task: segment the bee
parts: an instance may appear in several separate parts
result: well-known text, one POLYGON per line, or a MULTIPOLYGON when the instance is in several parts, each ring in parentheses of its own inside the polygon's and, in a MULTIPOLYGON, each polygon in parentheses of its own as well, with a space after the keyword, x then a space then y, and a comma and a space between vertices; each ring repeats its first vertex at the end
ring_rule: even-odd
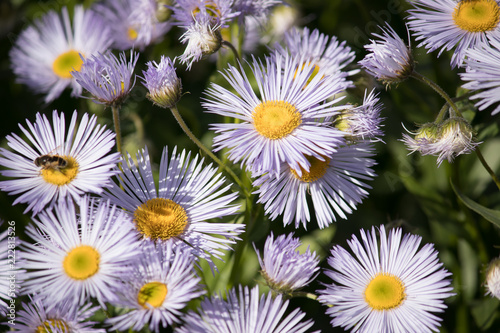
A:
POLYGON ((34 164, 39 167, 40 167, 44 170, 52 169, 54 170, 58 170, 66 167, 68 164, 67 160, 62 157, 58 155, 53 155, 47 154, 38 157, 34 160, 34 164))

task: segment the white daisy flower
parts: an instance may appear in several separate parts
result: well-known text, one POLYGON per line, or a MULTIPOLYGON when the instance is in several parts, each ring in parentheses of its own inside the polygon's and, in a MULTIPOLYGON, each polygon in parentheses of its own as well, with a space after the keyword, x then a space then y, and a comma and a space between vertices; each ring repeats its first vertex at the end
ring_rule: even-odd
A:
POLYGON ((246 287, 239 286, 239 291, 232 289, 228 291, 226 301, 220 295, 204 299, 201 304, 199 314, 191 311, 183 317, 185 324, 181 327, 176 329, 175 332, 182 333, 254 333, 258 332, 275 333, 299 333, 306 332, 313 324, 313 320, 301 321, 306 314, 297 309, 293 310, 283 319, 288 306, 289 300, 283 300, 282 294, 273 298, 271 291, 266 295, 259 296, 259 287, 255 287, 250 290, 246 287))
POLYGON ((344 133, 332 127, 330 122, 324 119, 337 115, 344 106, 335 106, 343 97, 327 101, 326 99, 342 92, 344 86, 340 77, 326 75, 326 68, 320 68, 318 73, 312 78, 314 66, 301 58, 277 55, 266 58, 265 65, 254 57, 251 66, 259 91, 257 96, 242 67, 238 70, 231 66, 222 74, 238 94, 214 83, 207 91, 207 98, 203 104, 207 112, 237 119, 235 123, 212 124, 211 128, 219 134, 214 138, 214 150, 229 148, 229 159, 234 162, 241 162, 254 174, 272 173, 279 174, 281 162, 285 162, 300 173, 301 168, 308 171, 311 164, 304 155, 308 155, 324 160, 324 156, 331 156, 344 141, 344 133))
POLYGON ((76 6, 74 10, 73 23, 71 24, 67 8, 63 7, 61 16, 52 10, 21 33, 10 53, 10 57, 13 71, 18 77, 18 82, 25 84, 38 93, 46 94, 44 102, 48 103, 57 98, 66 87, 71 86, 73 96, 81 96, 82 88, 73 78, 70 72, 80 70, 83 61, 79 56, 88 57, 99 52, 104 52, 110 45, 112 41, 108 25, 94 11, 84 10, 82 6, 76 6))
POLYGON ((415 36, 417 41, 422 41, 417 47, 423 46, 430 52, 440 48, 438 56, 444 51, 448 51, 455 47, 451 60, 452 68, 462 66, 467 50, 474 48, 480 43, 488 44, 488 39, 500 40, 500 5, 498 0, 468 0, 464 1, 448 0, 413 0, 409 2, 416 8, 409 11, 408 23, 415 36))
POLYGON ((32 238, 34 242, 25 244, 26 251, 22 252, 26 261, 25 266, 28 271, 23 286, 23 292, 28 293, 39 293, 43 297, 47 297, 53 302, 58 302, 64 299, 69 299, 78 304, 82 304, 90 297, 96 298, 101 306, 107 301, 112 301, 116 296, 109 290, 126 272, 126 266, 131 260, 135 260, 139 253, 139 243, 133 231, 133 223, 126 213, 105 201, 97 203, 86 195, 80 202, 78 219, 75 207, 72 203, 61 203, 55 206, 53 210, 46 210, 38 215, 38 220, 34 220, 37 226, 29 225, 26 229, 26 234, 32 238))
POLYGON ((230 250, 238 235, 244 231, 244 225, 225 223, 206 222, 211 219, 224 217, 235 214, 240 206, 231 203, 238 197, 237 193, 227 193, 230 186, 220 187, 224 185, 225 180, 217 170, 211 166, 203 167, 203 159, 198 163, 198 155, 191 161, 191 154, 184 151, 180 154, 176 154, 176 147, 169 159, 167 146, 163 151, 160 163, 158 191, 156 187, 149 155, 147 149, 137 153, 138 166, 135 165, 130 155, 123 158, 127 161, 121 165, 123 171, 119 176, 119 181, 124 190, 117 186, 110 187, 110 193, 102 194, 119 206, 126 210, 127 214, 133 218, 137 232, 143 239, 158 242, 186 243, 193 247, 193 255, 206 259, 214 268, 211 256, 220 259, 224 253, 220 250, 230 250))
POLYGON ((51 298, 42 298, 38 295, 30 296, 30 303, 23 303, 23 309, 18 312, 14 327, 16 332, 31 333, 35 332, 46 333, 106 333, 104 329, 93 328, 92 325, 97 323, 88 320, 100 307, 91 307, 92 303, 81 305, 68 298, 64 299, 60 302, 55 304, 51 298))
POLYGON ((260 188, 254 193, 259 194, 258 203, 263 203, 265 212, 272 221, 282 214, 284 226, 290 224, 294 221, 297 229, 302 222, 303 227, 307 229, 307 225, 311 218, 311 211, 315 215, 319 228, 325 228, 336 220, 336 216, 347 219, 346 213, 350 215, 356 207, 369 194, 364 188, 372 188, 363 182, 374 178, 375 174, 371 168, 376 162, 370 158, 373 154, 372 143, 359 143, 340 147, 329 157, 318 158, 307 156, 311 166, 309 171, 302 169, 301 175, 285 163, 281 167, 281 173, 277 175, 267 173, 254 180, 253 185, 260 188), (310 194, 313 206, 310 210, 307 199, 310 194))
POLYGON ((95 5, 95 10, 104 18, 111 30, 111 34, 114 48, 121 50, 134 49, 142 51, 149 45, 160 42, 164 36, 171 28, 172 24, 168 21, 162 22, 158 19, 157 14, 158 7, 160 6, 158 2, 154 0, 105 0, 95 5))
POLYGON ((443 300, 454 295, 448 278, 452 274, 443 269, 432 243, 419 248, 421 237, 406 233, 402 239, 402 229, 392 229, 387 237, 384 226, 380 226, 380 241, 377 243, 377 233, 374 226, 371 233, 360 230, 362 244, 355 235, 348 243, 354 256, 340 246, 333 246, 328 262, 332 269, 325 272, 334 282, 326 285, 326 290, 319 290, 320 295, 318 299, 325 304, 332 305, 325 312, 333 318, 331 324, 335 327, 339 326, 353 332, 438 332, 441 319, 432 313, 443 312, 446 308, 443 300))
POLYGON ((141 257, 133 264, 131 272, 124 277, 122 283, 115 285, 115 292, 119 299, 114 305, 132 310, 130 312, 107 319, 107 323, 114 326, 109 330, 125 330, 140 331, 147 323, 152 332, 159 332, 160 327, 166 327, 175 323, 180 323, 181 311, 189 301, 204 294, 204 290, 201 289, 199 283, 201 279, 194 274, 192 255, 190 249, 182 244, 178 246, 167 243, 158 247, 151 243, 145 243, 141 250, 141 257))
POLYGON ((469 98, 478 101, 475 105, 479 110, 483 110, 494 104, 497 104, 495 108, 492 112, 492 116, 500 113, 500 106, 496 103, 500 103, 500 69, 498 65, 500 62, 500 41, 494 40, 490 40, 490 45, 484 44, 480 44, 474 49, 468 49, 466 52, 467 57, 465 61, 466 73, 459 73, 462 80, 469 81, 462 87, 471 90, 478 92, 469 98))
POLYGON ((486 273, 486 278, 485 285, 487 289, 487 294, 489 294, 496 298, 500 299, 500 258, 494 258, 489 264, 486 273))
POLYGON ((119 159, 119 153, 110 153, 114 145, 114 133, 97 124, 96 116, 83 115, 77 128, 77 111, 74 111, 67 133, 64 113, 60 114, 54 109, 51 124, 45 115, 36 114, 36 123, 27 122, 28 129, 18 125, 28 140, 24 141, 19 135, 13 133, 7 136, 8 144, 13 152, 0 147, 0 165, 9 169, 0 171, 3 176, 17 178, 0 182, 0 189, 12 195, 21 194, 13 203, 28 203, 25 213, 31 210, 36 214, 47 206, 52 207, 56 202, 70 197, 77 201, 86 193, 101 193, 111 182, 110 178, 119 171, 114 170, 119 159))
POLYGON ((293 234, 281 235, 274 239, 274 235, 272 234, 266 238, 263 257, 261 257, 259 251, 255 248, 261 268, 261 272, 269 287, 277 292, 286 294, 305 286, 315 279, 318 274, 319 266, 319 258, 315 252, 310 252, 309 248, 302 254, 298 251, 298 247, 302 245, 299 238, 294 238, 293 234))

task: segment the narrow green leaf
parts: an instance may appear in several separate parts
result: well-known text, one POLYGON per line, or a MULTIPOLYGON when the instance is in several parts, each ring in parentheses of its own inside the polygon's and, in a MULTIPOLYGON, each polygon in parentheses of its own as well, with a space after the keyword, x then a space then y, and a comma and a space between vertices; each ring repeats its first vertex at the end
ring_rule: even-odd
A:
POLYGON ((459 199, 470 209, 476 212, 495 225, 500 228, 500 211, 493 210, 485 207, 477 203, 469 198, 463 194, 457 189, 455 188, 454 183, 450 181, 452 188, 459 199))

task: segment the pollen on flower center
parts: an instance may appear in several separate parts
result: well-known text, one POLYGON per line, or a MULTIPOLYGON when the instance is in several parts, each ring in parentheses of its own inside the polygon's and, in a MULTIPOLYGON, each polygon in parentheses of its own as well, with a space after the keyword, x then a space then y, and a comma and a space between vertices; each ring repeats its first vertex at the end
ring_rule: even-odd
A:
POLYGON ((131 27, 128 27, 127 32, 127 36, 129 40, 133 41, 137 39, 138 35, 138 34, 137 30, 131 27))
POLYGON ((53 62, 52 67, 54 73, 61 78, 67 79, 72 78, 71 71, 80 71, 81 67, 82 67, 83 61, 80 56, 78 51, 75 50, 71 50, 66 52, 59 55, 53 62))
POLYGON ((142 286, 138 294, 137 299, 138 303, 143 307, 147 309, 148 308, 147 303, 151 306, 156 308, 160 307, 163 303, 167 295, 168 289, 165 283, 159 282, 151 282, 142 286))
POLYGON ((163 198, 154 198, 148 200, 136 209, 134 213, 134 221, 138 230, 144 235, 149 238, 155 240, 159 239, 166 240, 179 235, 183 232, 188 222, 188 217, 186 212, 183 207, 171 200, 163 198))
POLYGON ((382 310, 387 310, 396 308, 402 304, 406 297, 405 288, 401 280, 395 275, 383 273, 379 273, 368 284, 364 292, 364 296, 365 300, 372 309, 381 311, 382 310))
POLYGON ((56 319, 47 319, 40 325, 36 327, 35 333, 47 333, 62 332, 66 333, 67 332, 69 333, 70 331, 68 326, 64 321, 56 319))
POLYGON ((66 274, 71 278, 77 280, 84 280, 92 276, 97 273, 99 269, 100 259, 100 254, 94 247, 86 245, 81 245, 70 250, 64 259, 63 264, 63 268, 66 274))
POLYGON ((289 134, 302 123, 301 115, 293 105, 285 101, 266 101, 257 105, 253 111, 252 116, 255 128, 259 134, 273 140, 283 138, 289 134))
POLYGON ((70 183, 77 175, 79 170, 79 165, 76 160, 76 159, 70 156, 60 156, 67 161, 66 167, 61 168, 56 165, 44 168, 40 171, 41 175, 46 182, 59 186, 65 185, 70 183))
POLYGON ((471 32, 482 32, 494 30, 498 25, 500 21, 500 7, 496 0, 466 0, 464 1, 459 1, 453 13, 453 19, 455 23, 460 29, 471 32))
POLYGON ((293 169, 290 169, 291 173, 299 180, 305 182, 313 182, 323 177, 327 170, 330 162, 330 158, 324 157, 324 162, 319 159, 311 156, 306 156, 306 159, 310 162, 310 167, 309 171, 307 171, 301 167, 302 176, 299 176, 297 172, 293 169))

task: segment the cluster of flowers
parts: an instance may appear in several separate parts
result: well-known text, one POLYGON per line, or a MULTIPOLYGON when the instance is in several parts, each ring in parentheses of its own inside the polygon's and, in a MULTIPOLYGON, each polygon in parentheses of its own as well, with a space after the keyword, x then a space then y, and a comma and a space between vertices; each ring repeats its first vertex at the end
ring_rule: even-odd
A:
MULTIPOLYGON (((262 258, 256 248, 265 281, 279 296, 260 296, 259 288, 240 287, 204 300, 199 311, 181 315, 186 303, 205 294, 195 270, 205 259, 216 274, 214 259, 221 259, 245 230, 243 224, 215 223, 209 220, 233 216, 239 212, 238 195, 212 165, 205 166, 198 156, 164 148, 159 167, 159 182, 155 181, 147 147, 136 154, 137 165, 129 154, 111 153, 115 134, 98 125, 96 117, 84 114, 77 126, 77 112, 73 114, 67 131, 64 113, 53 112, 52 125, 45 115, 37 114, 35 122, 20 127, 27 141, 13 133, 6 138, 13 152, 0 147, 1 174, 15 179, 0 181, 0 189, 18 197, 14 203, 25 203, 35 217, 25 233, 34 241, 23 246, 23 291, 32 300, 19 315, 21 323, 17 330, 102 332, 86 319, 108 304, 128 310, 104 322, 115 330, 138 330, 147 324, 152 331, 184 321, 176 332, 304 332, 313 326, 313 320, 301 321, 306 315, 297 308, 283 319, 288 302, 284 297, 312 282, 319 274, 319 258, 308 250, 301 255, 297 250, 301 242, 291 234, 268 237, 262 258)), ((214 83, 206 90, 202 104, 206 112, 235 119, 234 123, 212 124, 215 151, 228 149, 228 159, 250 172, 259 202, 271 221, 281 216, 284 223, 306 228, 314 217, 320 229, 347 215, 368 195, 368 182, 374 178, 374 142, 381 141, 381 104, 375 92, 366 91, 361 105, 343 104, 347 89, 352 87, 354 51, 334 37, 306 29, 292 29, 261 59, 252 56, 246 64, 230 65, 221 73, 232 90, 214 83)), ((156 0, 124 1, 106 0, 87 10, 76 6, 72 25, 66 8, 61 16, 52 11, 22 33, 11 53, 13 68, 21 82, 46 95, 45 102, 55 100, 68 85, 78 97, 87 89, 95 102, 114 107, 122 104, 135 84, 134 70, 140 54, 131 50, 129 61, 123 51, 118 58, 108 48, 141 50, 162 38, 174 24, 185 31, 180 40, 188 46, 179 61, 188 67, 225 45, 220 31, 236 20, 244 29, 265 19, 265 13, 281 1, 179 0, 166 8, 172 12, 170 19, 162 18, 156 0)), ((444 311, 444 299, 452 295, 449 278, 430 243, 418 249, 422 238, 382 227, 361 232, 361 242, 355 236, 348 242, 353 254, 338 245, 331 250, 326 275, 334 282, 319 291, 319 302, 334 306, 326 310, 334 326, 365 332, 437 331, 441 320, 432 313, 444 311)), ((465 65, 464 87, 473 90, 494 87, 475 95, 480 110, 499 101, 493 64, 500 56, 497 25, 479 32, 469 25, 468 6, 473 2, 498 9, 498 2, 485 0, 459 2, 414 1, 409 21, 410 28, 429 50, 458 44, 452 60, 453 67, 465 65), (443 22, 452 34, 436 38, 429 30, 432 22, 443 22)), ((438 163, 476 149, 470 125, 456 113, 443 122, 422 127, 414 138, 404 136, 410 150, 439 156, 438 163)), ((369 53, 360 63, 368 72, 388 85, 416 75, 411 50, 390 27, 377 36, 383 40, 366 46, 369 53)), ((175 69, 175 61, 163 56, 159 62, 149 62, 142 78, 150 100, 161 107, 174 109, 181 96, 182 86, 175 69)))

